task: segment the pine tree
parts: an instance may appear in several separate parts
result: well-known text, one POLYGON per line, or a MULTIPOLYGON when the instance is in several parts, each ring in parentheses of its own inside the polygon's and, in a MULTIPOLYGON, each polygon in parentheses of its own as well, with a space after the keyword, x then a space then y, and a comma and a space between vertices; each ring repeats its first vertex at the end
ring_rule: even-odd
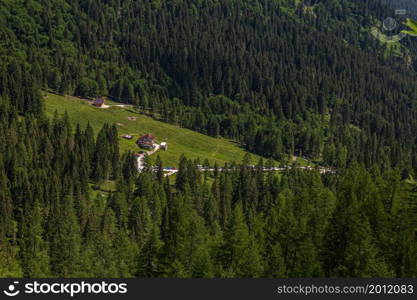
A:
POLYGON ((26 277, 37 278, 50 276, 48 248, 43 236, 43 230, 42 226, 43 224, 41 207, 37 200, 33 205, 33 207, 27 207, 26 213, 22 224, 21 243, 20 254, 22 258, 22 268, 26 277))
POLYGON ((343 180, 339 196, 339 202, 337 206, 326 238, 327 242, 326 264, 329 272, 328 276, 357 277, 376 277, 374 276, 388 277, 392 276, 392 272, 388 267, 385 261, 381 256, 373 238, 369 220, 364 209, 365 199, 361 197, 368 188, 364 171, 359 168, 353 168, 348 171, 343 180))
POLYGON ((7 244, 0 244, 0 277, 5 278, 19 278, 23 276, 23 271, 19 263, 17 251, 17 247, 12 246, 7 244))
POLYGON ((9 188, 8 179, 4 171, 3 166, 3 162, 0 154, 0 239, 4 239, 7 236, 13 235, 14 228, 13 227, 13 205, 11 195, 9 188))
POLYGON ((247 225, 246 225, 241 203, 238 203, 235 207, 225 236, 224 255, 223 262, 224 260, 224 268, 234 276, 239 278, 246 277, 259 277, 262 273, 262 264, 260 254, 254 238, 249 232, 247 225))
POLYGON ((164 175, 162 161, 159 155, 158 155, 156 159, 156 160, 155 164, 157 169, 157 174, 156 172, 157 179, 160 184, 163 182, 164 175))
POLYGON ((223 228, 226 228, 226 226, 229 222, 231 215, 232 207, 233 187, 232 182, 229 176, 226 176, 223 172, 220 177, 220 199, 219 203, 220 217, 220 223, 223 228))
POLYGON ((138 265, 136 275, 138 277, 147 278, 158 277, 162 272, 161 257, 162 253, 163 243, 160 239, 159 234, 159 229, 154 223, 149 235, 146 240, 139 254, 138 261, 138 265))
POLYGON ((66 196, 55 210, 54 210, 51 222, 51 229, 49 242, 50 248, 51 270, 54 276, 59 276, 64 278, 77 276, 80 266, 81 261, 80 257, 81 245, 81 239, 79 226, 74 207, 72 196, 66 196))

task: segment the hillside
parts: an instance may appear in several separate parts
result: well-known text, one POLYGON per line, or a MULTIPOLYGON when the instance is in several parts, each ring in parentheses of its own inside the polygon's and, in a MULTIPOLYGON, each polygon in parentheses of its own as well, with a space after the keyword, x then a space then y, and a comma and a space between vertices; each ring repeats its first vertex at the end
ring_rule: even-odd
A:
POLYGON ((394 11, 377 0, 0 0, 0 277, 128 278, 310 278, 364 278, 417 277, 417 200, 417 95, 417 60, 416 39, 408 37, 391 46, 370 34, 373 27, 381 28, 383 20, 394 11), (160 152, 164 163, 155 160, 154 168, 135 168, 144 161, 133 154, 139 150, 134 140, 143 133, 153 133, 160 142, 168 141, 168 152, 160 152), (321 162, 330 172, 307 168, 275 169, 247 159, 244 150, 282 162, 285 158, 298 156, 321 162), (235 167, 224 169, 200 168, 196 158, 224 163, 237 160, 235 167), (84 99, 111 98, 108 108, 95 108, 84 99), (175 176, 166 176, 164 166, 177 166, 175 176), (133 140, 122 139, 123 134, 135 135, 133 140))
POLYGON ((253 1, 148 1, 79 1, 57 0, 8 1, 0 0, 1 73, 0 94, 10 94, 12 103, 20 114, 40 113, 42 109, 37 92, 40 88, 64 94, 86 97, 107 96, 157 113, 165 122, 215 137, 220 136, 237 142, 248 151, 278 160, 294 155, 322 161, 329 166, 341 168, 360 162, 369 167, 374 165, 404 168, 417 168, 415 156, 417 145, 414 136, 417 126, 415 43, 408 37, 396 45, 386 45, 371 35, 371 26, 378 25, 393 11, 377 0, 253 1))
MULTIPOLYGON (((210 137, 193 131, 188 129, 182 128, 155 120, 142 114, 138 114, 131 108, 114 107, 106 108, 98 108, 93 106, 86 101, 78 98, 61 96, 49 93, 45 98, 45 108, 48 116, 52 117, 56 111, 60 114, 67 112, 74 126, 78 123, 84 128, 89 122, 97 134, 105 123, 116 124, 118 128, 120 147, 122 152, 130 150, 136 153, 141 150, 136 146, 135 142, 140 135, 148 133, 154 134, 159 142, 167 141, 169 147, 167 151, 159 151, 158 153, 166 166, 178 166, 179 158, 183 154, 192 159, 200 158, 202 162, 207 158, 211 164, 217 163, 220 166, 233 161, 237 162, 241 161, 246 152, 237 144, 226 139, 210 137), (134 136, 134 140, 126 140, 121 137, 126 134, 134 136)), ((260 156, 252 155, 253 161, 256 163, 260 156)))

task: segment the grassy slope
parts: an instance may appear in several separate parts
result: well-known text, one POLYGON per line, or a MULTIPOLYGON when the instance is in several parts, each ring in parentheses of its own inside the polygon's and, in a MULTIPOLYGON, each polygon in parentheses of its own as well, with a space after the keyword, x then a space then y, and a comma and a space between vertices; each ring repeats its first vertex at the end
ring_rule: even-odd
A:
MULTIPOLYGON (((134 136, 133 140, 127 140, 120 138, 120 145, 122 151, 126 150, 139 151, 139 148, 134 144, 139 135, 146 133, 153 133, 159 142, 166 141, 169 147, 168 151, 159 151, 159 154, 163 160, 165 166, 177 166, 180 155, 184 154, 189 158, 199 158, 203 160, 207 158, 212 163, 217 162, 220 166, 227 162, 235 161, 239 162, 243 158, 245 151, 236 144, 226 139, 219 139, 200 134, 193 131, 157 121, 144 115, 135 113, 126 108, 113 107, 106 109, 102 109, 94 107, 85 101, 76 98, 59 96, 54 94, 48 94, 45 100, 45 107, 48 115, 52 116, 56 110, 61 114, 67 111, 73 124, 80 123, 83 127, 89 122, 97 134, 104 123, 115 124, 119 123, 118 128, 120 137, 124 134, 129 134, 134 136), (127 119, 129 117, 136 117, 137 121, 131 121, 127 119)), ((252 155, 253 162, 257 162, 260 156, 252 155)))

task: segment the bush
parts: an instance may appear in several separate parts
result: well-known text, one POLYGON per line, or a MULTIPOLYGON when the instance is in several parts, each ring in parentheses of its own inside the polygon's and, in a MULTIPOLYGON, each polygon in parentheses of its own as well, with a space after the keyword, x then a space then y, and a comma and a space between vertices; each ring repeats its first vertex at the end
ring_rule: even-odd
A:
POLYGON ((98 85, 96 81, 86 77, 81 79, 76 89, 75 93, 77 96, 88 97, 98 97, 99 89, 98 85))

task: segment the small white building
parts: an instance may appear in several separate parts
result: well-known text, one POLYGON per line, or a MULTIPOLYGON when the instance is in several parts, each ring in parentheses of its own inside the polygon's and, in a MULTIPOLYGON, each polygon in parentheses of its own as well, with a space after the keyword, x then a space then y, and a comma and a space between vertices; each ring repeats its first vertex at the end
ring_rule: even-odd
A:
POLYGON ((168 150, 168 146, 166 142, 161 142, 160 147, 161 149, 167 151, 168 150))

